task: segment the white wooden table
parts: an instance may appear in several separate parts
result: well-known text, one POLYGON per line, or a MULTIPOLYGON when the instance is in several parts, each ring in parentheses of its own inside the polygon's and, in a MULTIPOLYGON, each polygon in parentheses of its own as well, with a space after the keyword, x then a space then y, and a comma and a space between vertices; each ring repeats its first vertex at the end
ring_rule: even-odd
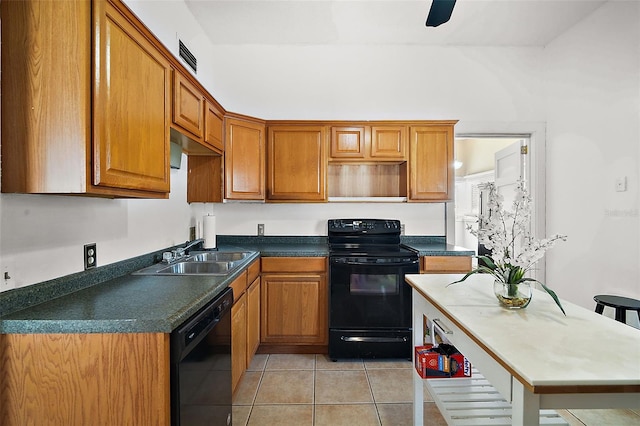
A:
MULTIPOLYGON (((447 287, 447 284, 461 278, 456 274, 425 274, 421 275, 406 275, 406 280, 413 288, 413 323, 414 347, 423 343, 423 315, 438 322, 451 333, 446 336, 457 347, 512 406, 512 425, 538 425, 540 409, 579 408, 640 408, 640 330, 565 301, 561 301, 568 316, 565 317, 547 293, 534 290, 533 300, 527 308, 522 310, 510 310, 500 307, 493 293, 493 279, 488 275, 474 275, 464 282, 447 287)), ((423 391, 422 380, 416 372, 414 382, 414 425, 423 426, 423 391)))

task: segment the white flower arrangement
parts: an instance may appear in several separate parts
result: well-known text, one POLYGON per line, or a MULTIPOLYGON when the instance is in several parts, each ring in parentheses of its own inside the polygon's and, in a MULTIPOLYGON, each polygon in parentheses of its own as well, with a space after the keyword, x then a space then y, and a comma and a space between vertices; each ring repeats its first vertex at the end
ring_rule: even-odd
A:
POLYGON ((478 256, 480 266, 465 275, 462 279, 451 284, 462 282, 471 275, 478 273, 492 274, 497 281, 510 285, 515 293, 518 284, 529 281, 538 282, 542 287, 554 300, 563 313, 566 314, 556 294, 541 282, 524 276, 544 255, 547 250, 553 247, 558 240, 566 241, 567 236, 558 234, 546 239, 536 239, 531 232, 531 223, 532 202, 523 180, 518 180, 516 192, 511 211, 506 211, 503 207, 503 196, 499 194, 494 183, 485 184, 488 190, 488 208, 479 216, 479 221, 482 225, 478 229, 468 226, 469 231, 478 238, 479 243, 491 251, 491 256, 478 256))

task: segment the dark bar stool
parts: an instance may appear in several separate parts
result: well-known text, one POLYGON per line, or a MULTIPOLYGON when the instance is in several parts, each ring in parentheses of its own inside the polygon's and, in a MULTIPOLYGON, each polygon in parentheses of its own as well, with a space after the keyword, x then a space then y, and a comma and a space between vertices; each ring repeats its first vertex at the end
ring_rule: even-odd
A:
POLYGON ((593 298, 596 303, 595 313, 602 314, 605 306, 615 308, 615 320, 626 323, 626 310, 635 310, 637 313, 640 321, 640 300, 625 297, 609 295, 597 295, 593 298))

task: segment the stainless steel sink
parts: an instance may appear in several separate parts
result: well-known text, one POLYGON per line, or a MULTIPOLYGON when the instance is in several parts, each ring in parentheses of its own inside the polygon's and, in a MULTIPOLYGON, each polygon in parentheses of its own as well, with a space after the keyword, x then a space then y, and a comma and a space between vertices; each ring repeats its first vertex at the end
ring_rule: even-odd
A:
POLYGON ((223 276, 231 274, 245 264, 245 260, 252 252, 202 252, 186 256, 179 260, 168 264, 164 262, 158 263, 134 272, 133 275, 206 275, 223 276))
POLYGON ((199 262, 216 261, 222 262, 243 260, 251 254, 251 252, 204 252, 194 254, 188 257, 189 261, 199 262))
POLYGON ((186 261, 184 262, 179 262, 158 271, 157 274, 177 274, 190 275, 195 274, 224 275, 228 274, 236 268, 239 264, 232 262, 201 262, 186 261))

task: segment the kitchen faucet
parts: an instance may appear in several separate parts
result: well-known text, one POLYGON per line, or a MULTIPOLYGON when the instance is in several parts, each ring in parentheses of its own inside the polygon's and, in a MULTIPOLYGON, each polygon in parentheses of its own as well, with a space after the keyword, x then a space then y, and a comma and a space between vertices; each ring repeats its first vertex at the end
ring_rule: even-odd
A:
POLYGON ((192 247, 200 243, 204 243, 204 239, 200 238, 201 239, 196 239, 190 242, 189 241, 185 242, 185 246, 183 247, 177 248, 171 252, 167 252, 163 253, 163 263, 171 263, 180 259, 184 257, 188 254, 188 250, 192 247))
POLYGON ((176 249, 177 254, 181 257, 188 253, 188 250, 192 247, 200 243, 204 243, 204 238, 199 238, 201 239, 196 239, 190 242, 188 240, 185 244, 185 247, 176 249))

